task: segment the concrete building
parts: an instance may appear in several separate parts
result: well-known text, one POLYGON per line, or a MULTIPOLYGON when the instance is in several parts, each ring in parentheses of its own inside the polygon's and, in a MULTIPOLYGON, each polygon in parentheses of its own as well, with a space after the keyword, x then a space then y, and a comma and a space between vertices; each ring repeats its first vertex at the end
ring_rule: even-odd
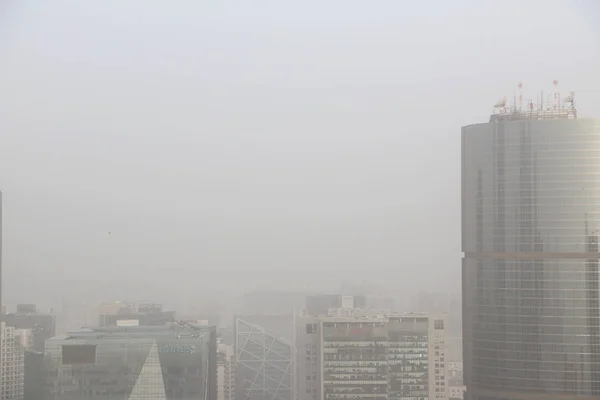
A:
POLYGON ((173 323, 169 326, 134 326, 87 329, 54 337, 47 341, 44 358, 45 378, 45 399, 60 400, 103 399, 109 398, 130 399, 200 399, 217 400, 216 355, 216 330, 214 326, 194 326, 173 323))
POLYGON ((321 399, 326 400, 349 400, 359 398, 367 398, 377 400, 384 400, 388 398, 388 368, 387 353, 388 327, 386 318, 370 317, 361 318, 349 317, 332 317, 321 320, 322 360, 322 376, 321 399))
POLYGON ((463 340, 462 336, 457 337, 453 336, 449 336, 448 332, 446 332, 446 360, 450 362, 463 362, 463 340))
POLYGON ((0 191, 0 319, 2 318, 1 317, 6 311, 5 307, 2 302, 3 297, 2 292, 2 191, 0 191))
POLYGON ((448 362, 446 365, 446 372, 447 390, 448 400, 462 400, 466 389, 463 382, 463 362, 448 362))
POLYGON ((446 316, 442 314, 409 313, 388 316, 388 338, 389 400, 428 399, 446 399, 446 379, 445 372, 446 368, 445 351, 445 324, 446 316))
POLYGON ((15 328, 6 325, 5 322, 0 322, 0 400, 22 400, 24 393, 24 353, 15 334, 15 328))
POLYGON ((322 332, 321 317, 306 315, 296 315, 294 327, 295 359, 295 391, 297 400, 321 400, 322 374, 322 332))
POLYGON ((23 391, 24 395, 23 400, 39 400, 44 398, 44 376, 43 353, 38 351, 25 349, 24 352, 24 386, 23 391))
POLYGON ((489 122, 462 127, 462 220, 464 377, 467 389, 466 398, 470 400, 600 399, 600 336, 598 264, 599 260, 600 212, 600 119, 578 119, 571 94, 562 104, 556 90, 553 103, 540 106, 531 103, 523 109, 518 105, 509 110, 501 101, 489 122))
POLYGON ((355 310, 355 316, 347 310, 341 310, 347 316, 312 316, 304 314, 297 317, 295 323, 296 363, 296 400, 311 400, 368 398, 403 400, 418 399, 446 399, 444 324, 445 314, 393 314, 378 316, 361 315, 362 310, 355 310))
POLYGON ((12 326, 18 330, 28 330, 31 335, 30 339, 34 342, 30 348, 43 353, 45 340, 56 335, 56 321, 53 315, 41 313, 38 312, 35 305, 29 304, 26 305, 18 304, 16 313, 8 313, 4 315, 4 320, 8 326, 12 326))
POLYGON ((217 356, 217 400, 236 400, 236 375, 235 371, 236 369, 235 350, 233 346, 222 343, 218 343, 217 356))

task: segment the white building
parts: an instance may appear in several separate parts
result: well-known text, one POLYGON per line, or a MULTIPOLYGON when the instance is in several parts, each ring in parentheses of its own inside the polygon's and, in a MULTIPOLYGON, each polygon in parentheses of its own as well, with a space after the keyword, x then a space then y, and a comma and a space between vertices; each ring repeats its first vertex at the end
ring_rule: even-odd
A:
POLYGON ((466 389, 463 382, 463 362, 448 362, 446 365, 447 374, 446 372, 447 382, 447 394, 449 400, 462 400, 466 389))
POLYGON ((235 371, 235 352, 234 347, 220 342, 217 349, 217 400, 235 400, 235 388, 236 384, 235 371))
POLYGON ((445 345, 445 314, 416 313, 377 315, 360 315, 348 316, 346 312, 344 317, 299 315, 295 320, 296 369, 295 374, 297 400, 339 400, 366 397, 373 399, 397 400, 408 399, 447 400, 445 345))
POLYGON ((24 392, 24 353, 22 348, 16 337, 14 328, 7 326, 2 322, 0 326, 0 400, 22 400, 24 392))

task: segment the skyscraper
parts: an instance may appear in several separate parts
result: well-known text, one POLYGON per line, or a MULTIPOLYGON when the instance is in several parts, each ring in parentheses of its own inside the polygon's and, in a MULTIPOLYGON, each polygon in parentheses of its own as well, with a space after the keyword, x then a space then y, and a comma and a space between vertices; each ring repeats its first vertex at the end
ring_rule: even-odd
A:
POLYGON ((2 304, 2 193, 0 190, 0 316, 2 313, 2 309, 3 311, 2 304))
POLYGON ((571 95, 563 105, 556 94, 554 104, 535 107, 531 102, 525 111, 517 105, 509 111, 501 101, 488 123, 462 127, 462 217, 464 377, 467 389, 466 398, 471 400, 600 399, 600 321, 598 279, 598 241, 600 233, 600 120, 578 118, 571 95))

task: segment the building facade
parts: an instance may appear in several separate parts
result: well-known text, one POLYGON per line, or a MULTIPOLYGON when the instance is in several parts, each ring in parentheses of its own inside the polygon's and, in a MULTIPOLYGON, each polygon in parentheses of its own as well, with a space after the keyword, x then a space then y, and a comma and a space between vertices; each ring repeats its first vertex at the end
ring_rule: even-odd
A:
POLYGON ((321 323, 322 351, 322 400, 348 400, 360 398, 367 398, 375 400, 384 400, 388 398, 388 370, 387 351, 388 331, 387 320, 383 318, 368 318, 336 317, 324 319, 321 323))
POLYGON ((491 116, 490 122, 462 127, 462 222, 464 377, 468 400, 600 399, 600 330, 598 273, 600 221, 600 120, 578 119, 575 110, 569 106, 547 110, 535 110, 515 111, 491 116))
MULTIPOLYGON (((266 329, 262 326, 244 319, 237 317, 235 321, 235 341, 236 375, 238 383, 236 394, 237 400, 290 400, 294 399, 293 372, 293 356, 294 352, 291 340, 266 329)), ((273 330, 280 325, 274 322, 273 317, 262 321, 273 323, 273 330)), ((292 327, 291 323, 287 323, 290 334, 292 327)), ((288 318, 282 315, 284 321, 288 318)))
POLYGON ((22 400, 24 393, 24 352, 15 333, 15 328, 8 326, 3 322, 0 322, 0 400, 22 400))
POLYGON ((236 388, 236 376, 235 372, 236 368, 235 353, 233 346, 222 343, 219 343, 217 353, 217 400, 235 400, 236 388))
POLYGON ((445 356, 445 337, 444 324, 446 316, 442 314, 410 313, 378 316, 359 316, 330 317, 301 315, 296 318, 296 392, 298 400, 351 399, 364 398, 411 400, 446 399, 445 356))
POLYGON ((442 314, 411 314, 389 315, 388 334, 389 400, 433 399, 446 399, 446 389, 445 330, 446 315, 442 314))
POLYGON ((4 315, 4 320, 8 326, 11 326, 19 330, 25 330, 30 331, 32 344, 31 349, 37 351, 44 352, 44 341, 56 335, 56 321, 54 316, 49 314, 38 313, 34 305, 27 305, 27 307, 18 304, 16 313, 8 313, 4 315))
POLYGON ((142 326, 88 329, 51 338, 47 341, 44 357, 45 399, 56 400, 104 399, 108 398, 161 400, 176 399, 201 399, 216 400, 216 333, 214 327, 200 327, 175 324, 164 327, 152 327, 142 326))

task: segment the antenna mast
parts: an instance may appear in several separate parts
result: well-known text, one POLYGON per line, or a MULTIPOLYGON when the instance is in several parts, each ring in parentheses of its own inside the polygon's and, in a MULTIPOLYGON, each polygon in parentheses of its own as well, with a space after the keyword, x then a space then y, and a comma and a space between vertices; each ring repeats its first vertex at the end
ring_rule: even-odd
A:
POLYGON ((522 112, 523 98, 523 83, 521 82, 518 83, 519 98, 519 102, 518 111, 522 112))
POLYGON ((557 86, 558 84, 558 80, 554 80, 553 82, 554 90, 554 110, 558 110, 559 108, 559 102, 557 86))

